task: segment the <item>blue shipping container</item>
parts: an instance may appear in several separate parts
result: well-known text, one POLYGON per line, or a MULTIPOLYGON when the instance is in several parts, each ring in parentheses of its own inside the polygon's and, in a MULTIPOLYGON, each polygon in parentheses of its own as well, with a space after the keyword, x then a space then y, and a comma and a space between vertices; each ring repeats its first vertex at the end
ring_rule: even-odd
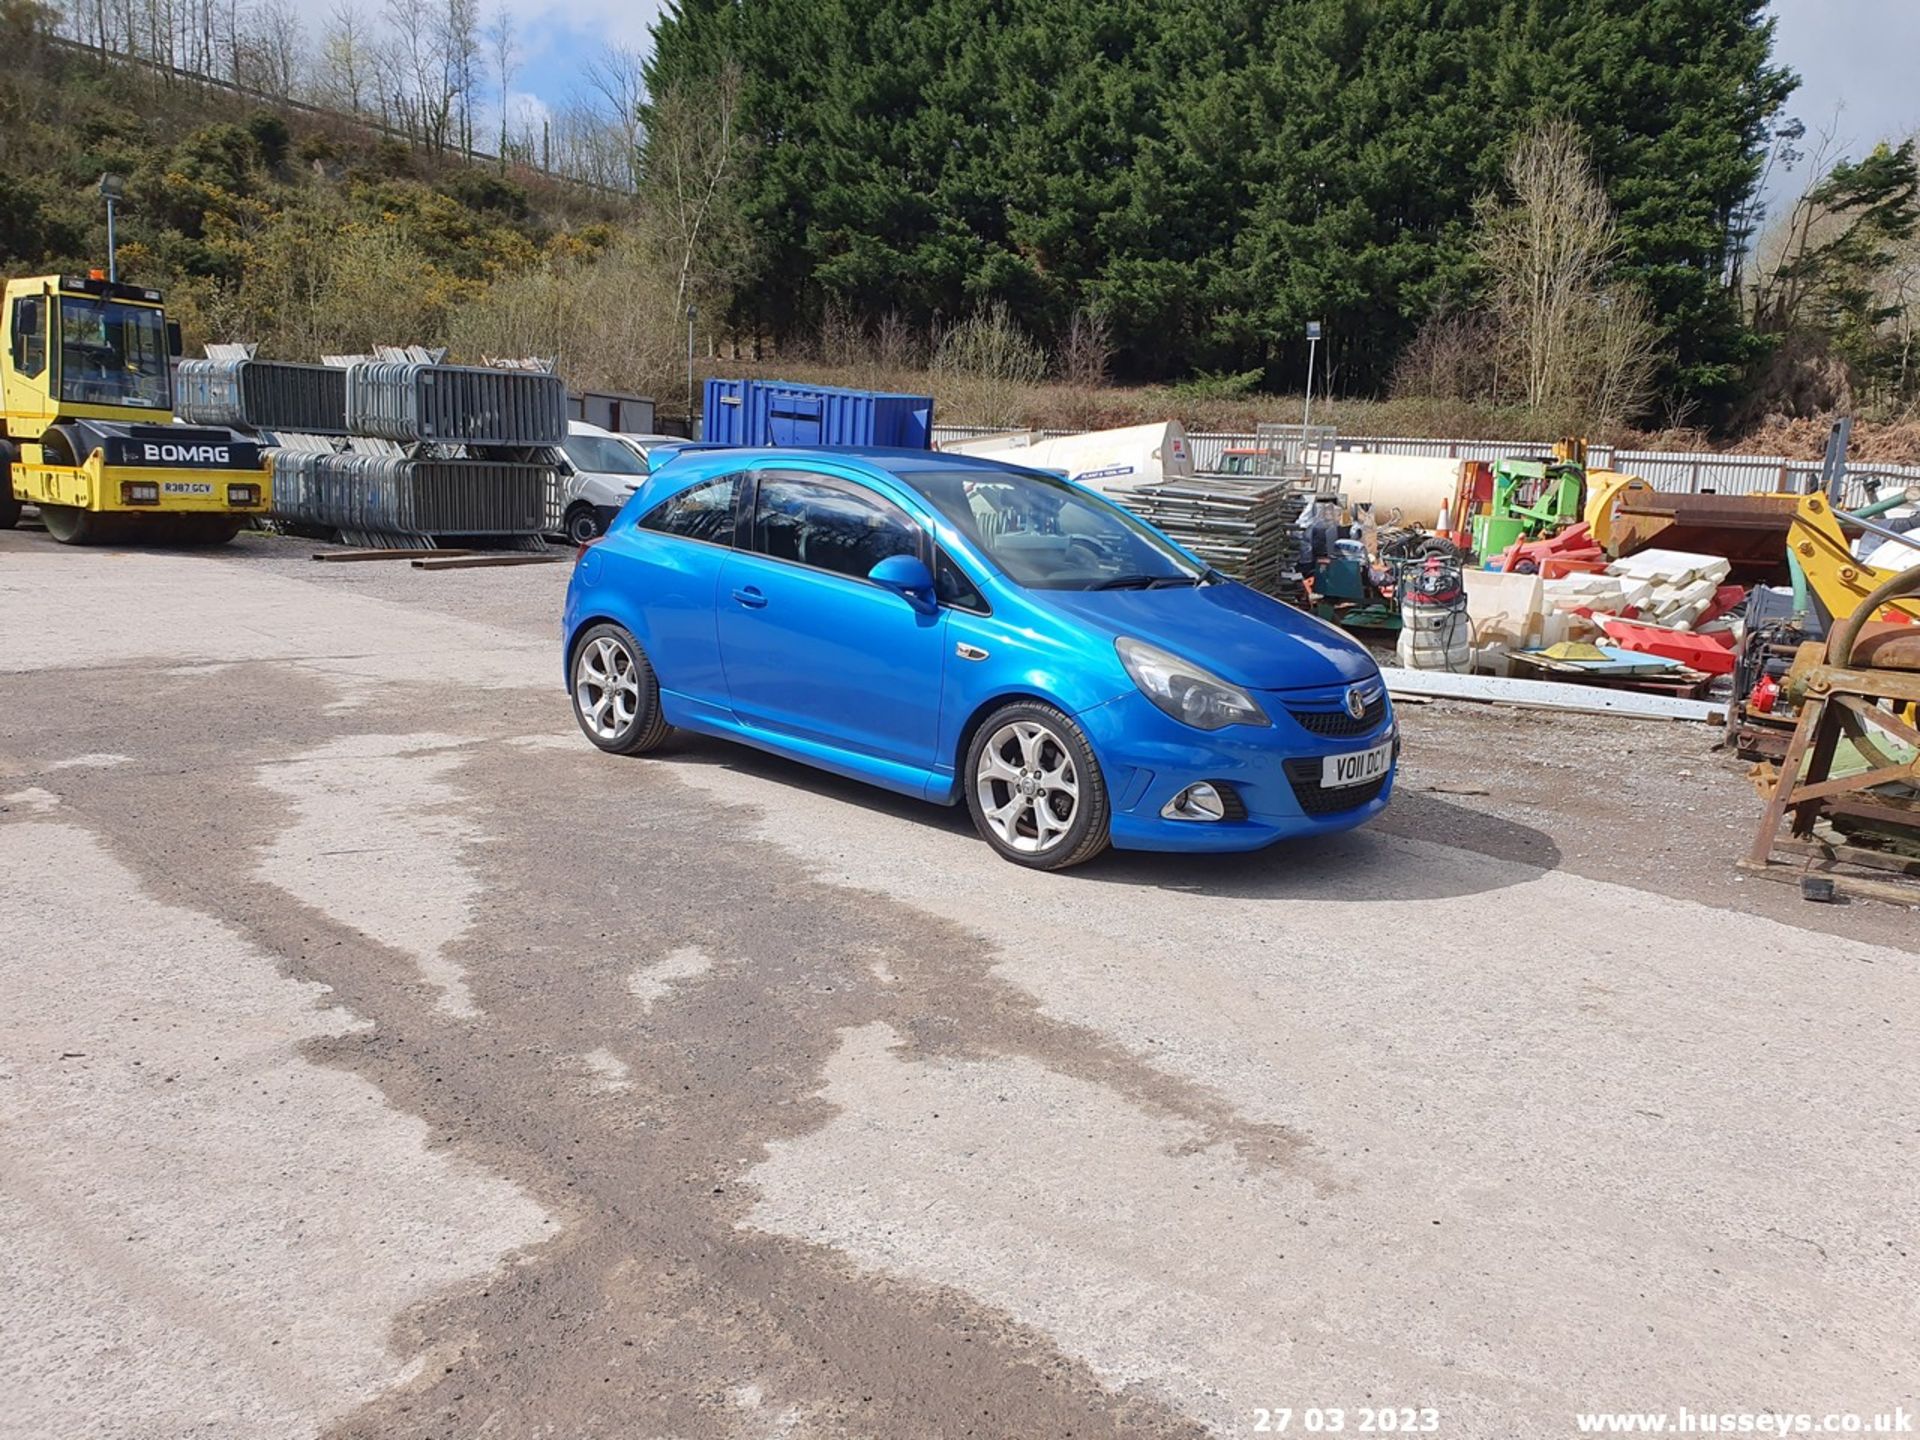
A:
POLYGON ((705 442, 747 446, 847 446, 931 449, 933 398, 772 381, 709 378, 705 384, 701 437, 705 442))

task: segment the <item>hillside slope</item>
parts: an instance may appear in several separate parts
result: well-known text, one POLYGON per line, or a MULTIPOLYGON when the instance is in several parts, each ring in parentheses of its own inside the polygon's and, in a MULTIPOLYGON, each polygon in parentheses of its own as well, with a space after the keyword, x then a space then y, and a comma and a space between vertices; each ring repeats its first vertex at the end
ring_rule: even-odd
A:
POLYGON ((9 61, 0 74, 0 268, 9 276, 105 264, 106 226, 97 182, 104 172, 125 178, 127 197, 117 217, 122 277, 164 289, 192 353, 207 340, 252 340, 268 355, 304 358, 386 342, 443 343, 454 313, 503 278, 599 254, 616 242, 628 199, 527 171, 479 164, 410 147, 347 118, 249 100, 226 90, 155 69, 107 61, 52 37, 37 6, 0 5, 0 37, 9 61))

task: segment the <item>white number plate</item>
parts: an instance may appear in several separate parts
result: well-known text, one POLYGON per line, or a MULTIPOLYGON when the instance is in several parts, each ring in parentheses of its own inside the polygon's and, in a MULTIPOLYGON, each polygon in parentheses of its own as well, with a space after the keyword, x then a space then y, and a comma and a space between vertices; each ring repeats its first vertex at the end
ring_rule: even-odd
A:
POLYGON ((162 492, 169 495, 196 496, 210 496, 213 492, 213 484, 206 482, 163 481, 162 492))
POLYGON ((1391 764, 1393 744, 1389 741, 1365 751, 1326 757, 1323 763, 1322 787, 1328 789, 1347 787, 1365 783, 1383 776, 1391 764))

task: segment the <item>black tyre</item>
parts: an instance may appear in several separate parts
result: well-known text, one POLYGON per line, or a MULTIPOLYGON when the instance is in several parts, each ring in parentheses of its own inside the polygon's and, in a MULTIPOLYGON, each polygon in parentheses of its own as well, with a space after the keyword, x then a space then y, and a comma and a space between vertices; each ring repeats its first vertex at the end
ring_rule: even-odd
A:
POLYGON ((19 459, 18 449, 10 442, 0 441, 0 530, 8 530, 16 527, 22 515, 22 502, 15 498, 12 486, 12 467, 19 459))
POLYGON ((188 515, 175 517, 174 527, 164 543, 193 548, 215 547, 229 543, 238 534, 244 523, 242 519, 219 515, 188 515))
POLYGON ((42 504, 39 508, 43 525, 49 535, 58 543, 80 546, 110 543, 120 537, 108 516, 71 506, 42 504))
POLYGON ((1052 706, 1036 702, 1014 702, 992 713, 978 728, 969 749, 963 774, 968 809, 981 836, 1005 859, 1029 868, 1054 871, 1085 862, 1107 847, 1110 837, 1110 801, 1099 767, 1084 733, 1070 717, 1052 706))
POLYGON ((571 507, 565 518, 565 532, 569 541, 575 545, 584 545, 602 535, 605 529, 597 510, 589 504, 581 503, 571 507))
POLYGON ((575 717, 587 739, 606 752, 634 756, 658 748, 672 732, 661 713, 658 680, 640 645, 625 628, 608 622, 590 626, 577 641, 569 669, 575 717))

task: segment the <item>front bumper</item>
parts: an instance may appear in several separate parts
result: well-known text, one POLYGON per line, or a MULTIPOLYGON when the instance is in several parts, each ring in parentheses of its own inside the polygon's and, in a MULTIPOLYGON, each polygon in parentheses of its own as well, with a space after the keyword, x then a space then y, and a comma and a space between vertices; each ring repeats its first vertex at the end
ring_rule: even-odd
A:
POLYGON ((1259 849, 1284 839, 1338 833, 1368 822, 1389 804, 1397 766, 1399 739, 1390 703, 1382 700, 1379 711, 1358 734, 1316 735, 1294 717, 1293 705, 1314 713, 1327 714, 1331 694, 1258 694, 1273 723, 1264 727, 1237 725, 1209 733, 1181 725, 1137 691, 1077 715, 1099 761, 1112 801, 1111 838, 1115 848, 1170 851, 1227 852, 1259 849), (1202 781, 1230 786, 1245 810, 1245 816, 1209 822, 1163 818, 1162 810, 1181 790, 1202 781), (1322 789, 1317 780, 1323 758, 1366 750, 1392 739, 1395 764, 1378 780, 1333 790, 1322 789))
POLYGON ((28 503, 65 505, 93 512, 254 516, 266 514, 271 507, 271 477, 267 469, 195 471, 177 468, 106 466, 97 450, 83 466, 68 467, 18 462, 11 469, 15 497, 28 503), (152 486, 153 500, 129 503, 122 488, 128 484, 152 486), (250 490, 252 499, 236 501, 229 490, 236 486, 250 490))

